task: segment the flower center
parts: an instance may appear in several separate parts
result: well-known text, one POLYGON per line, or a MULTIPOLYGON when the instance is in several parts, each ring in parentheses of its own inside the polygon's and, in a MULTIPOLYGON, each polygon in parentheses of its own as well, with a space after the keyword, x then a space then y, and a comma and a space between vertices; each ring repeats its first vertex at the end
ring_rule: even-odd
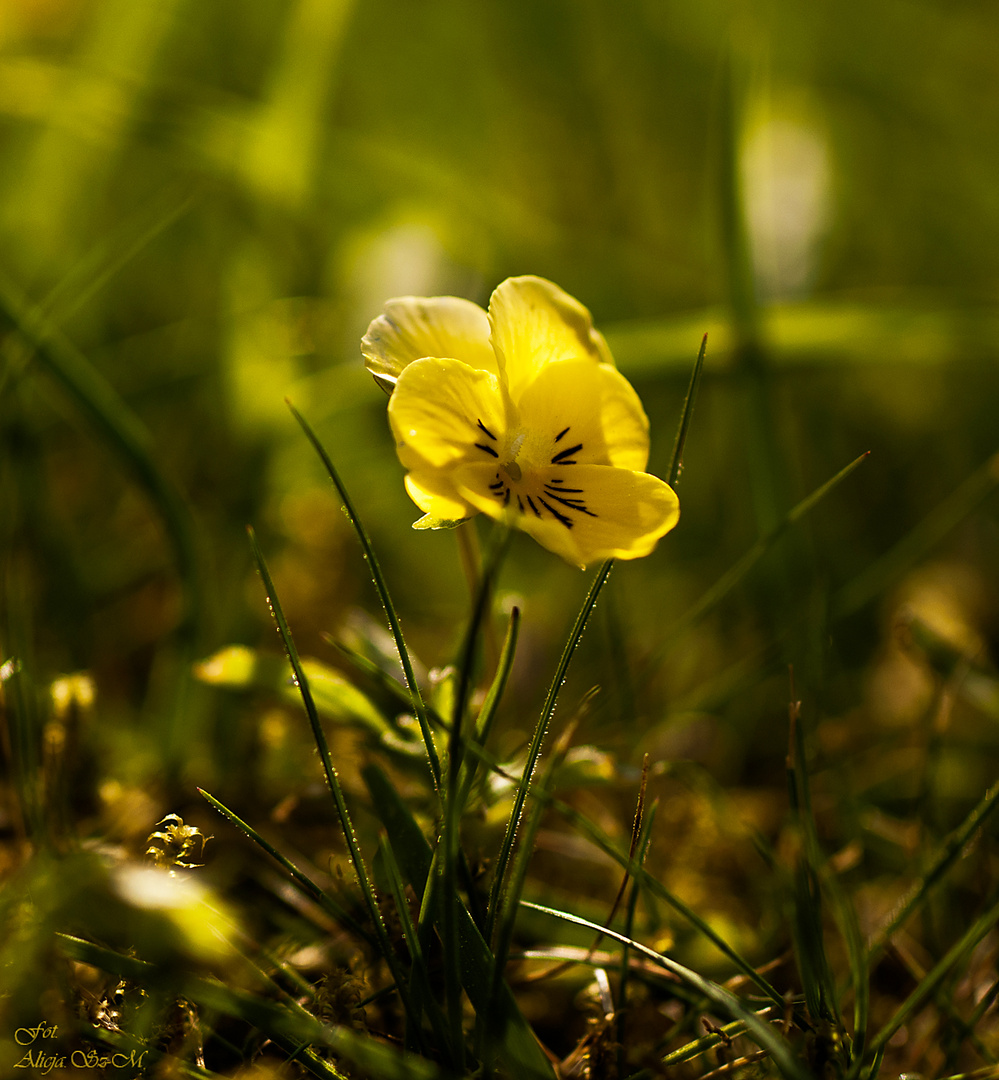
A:
POLYGON ((586 505, 584 488, 569 485, 573 483, 571 476, 556 475, 564 467, 578 464, 577 456, 584 446, 566 437, 571 430, 569 426, 552 436, 520 429, 505 441, 499 452, 492 444, 500 441, 477 420, 477 424, 490 441, 475 446, 500 461, 493 480, 488 484, 489 495, 499 500, 503 507, 540 518, 548 516, 570 529, 574 526, 576 515, 599 516, 586 505), (523 465, 517 460, 523 456, 523 465))
POLYGON ((504 453, 504 459, 501 469, 513 482, 520 482, 524 472, 517 460, 518 456, 522 449, 527 436, 527 431, 519 430, 504 453))

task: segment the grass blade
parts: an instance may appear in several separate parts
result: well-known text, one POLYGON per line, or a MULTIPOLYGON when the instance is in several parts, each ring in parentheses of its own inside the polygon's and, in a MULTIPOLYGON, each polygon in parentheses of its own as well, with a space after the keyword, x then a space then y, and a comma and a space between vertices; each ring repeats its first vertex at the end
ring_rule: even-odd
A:
POLYGON ((307 896, 315 901, 340 924, 373 946, 374 941, 363 927, 330 896, 249 825, 213 796, 199 787, 198 793, 231 823, 261 848, 284 868, 307 896))
POLYGON ((723 1042, 734 1039, 744 1034, 747 1030, 747 1025, 740 1019, 721 1026, 708 1034, 685 1045, 665 1055, 660 1061, 660 1065, 666 1068, 692 1060, 723 1042))
POLYGON ((793 1054, 787 1042, 773 1026, 763 1021, 731 992, 667 957, 622 934, 600 926, 578 916, 527 901, 521 900, 521 905, 577 925, 583 926, 617 940, 677 977, 688 986, 704 996, 725 1013, 746 1025, 747 1033, 761 1048, 766 1050, 787 1080, 809 1080, 809 1074, 793 1054))
POLYGON ((47 319, 38 313, 8 280, 0 275, 0 317, 12 326, 31 349, 35 360, 72 401, 121 464, 135 479, 158 513, 174 553, 184 598, 184 611, 176 633, 192 649, 202 610, 202 591, 192 522, 184 498, 158 467, 150 434, 126 403, 81 352, 47 319))
POLYGON ((835 619, 846 617, 882 594, 884 590, 933 550, 953 529, 979 506, 999 485, 999 453, 995 453, 893 547, 852 581, 843 587, 835 597, 830 615, 835 619))
MULTIPOLYGON (((213 1010, 252 1025, 286 1047, 316 1045, 328 1047, 352 1062, 361 1070, 382 1080, 443 1080, 442 1074, 432 1063, 415 1055, 402 1054, 388 1046, 343 1027, 335 1027, 322 1023, 291 999, 279 1004, 210 979, 192 975, 181 975, 179 988, 173 971, 169 973, 153 964, 127 956, 68 934, 56 933, 56 940, 62 952, 70 958, 112 973, 143 986, 166 986, 203 1008, 213 1010)), ((321 1059, 313 1058, 327 1069, 318 1075, 340 1077, 339 1073, 321 1059)))
MULTIPOLYGON (((785 998, 739 953, 691 908, 671 892, 646 870, 638 860, 621 851, 602 829, 583 814, 556 798, 551 805, 560 815, 580 829, 594 844, 626 869, 633 879, 683 917, 724 955, 764 994, 783 1011, 786 1006, 785 998)), ((804 1030, 810 1030, 811 1026, 797 1008, 793 1015, 797 1025, 804 1030)))
MULTIPOLYGON (((542 798, 535 800, 520 843, 505 898, 502 916, 497 925, 490 978, 490 995, 492 1002, 498 999, 515 926, 517 907, 522 895, 535 842, 548 799, 544 797, 550 793, 556 773, 564 761, 576 729, 576 722, 571 722, 568 728, 558 740, 539 787, 542 798)), ((497 1012, 492 1004, 487 1013, 483 1031, 487 1049, 494 1042, 495 1036, 490 1020, 497 1012)))
MULTIPOLYGON (((399 867, 389 837, 385 833, 380 837, 379 850, 404 937, 411 959, 411 991, 416 1013, 421 1012, 417 1002, 424 1004, 440 1048, 453 1067, 462 1055, 457 1055, 449 1042, 446 1020, 432 992, 429 973, 421 944, 412 920, 399 867)), ((459 1029, 459 1037, 463 1036, 459 1029)))
POLYGON ((933 889, 972 843, 985 823, 999 805, 999 781, 985 792, 985 795, 960 825, 951 832, 932 863, 916 883, 905 900, 901 903, 890 921, 878 934, 869 948, 868 965, 869 971, 891 938, 925 902, 933 889))
POLYGON ((558 696, 574 653, 598 596, 610 573, 614 560, 609 558, 601 566, 584 600, 561 656, 531 741, 525 766, 517 788, 513 806, 498 856, 488 903, 487 939, 491 940, 497 923, 516 836, 520 825, 524 805, 545 736, 554 711, 558 696))
MULTIPOLYGON (((625 1038, 628 1009, 628 986, 630 975, 630 949, 625 944, 622 948, 621 962, 619 971, 617 1040, 622 1047, 626 1046, 625 1038)), ((633 849, 639 863, 644 865, 652 835, 652 831, 659 804, 657 799, 650 808, 646 820, 640 823, 640 832, 637 838, 637 847, 633 849)), ((632 882, 626 910, 624 933, 626 937, 632 938, 638 897, 641 890, 640 883, 632 882)), ((623 1055, 619 1060, 619 1070, 624 1067, 623 1055)))
POLYGON ((460 835, 463 744, 462 736, 468 699, 472 688, 480 635, 485 621, 496 578, 511 537, 509 529, 494 530, 491 548, 474 590, 472 612, 459 657, 457 687, 454 699, 448 743, 448 774, 439 852, 441 856, 438 866, 441 879, 440 900, 442 907, 441 931, 442 935, 445 991, 451 1035, 451 1044, 456 1052, 456 1067, 460 1073, 464 1068, 464 1042, 462 1032, 462 1012, 459 941, 458 936, 458 875, 460 855, 460 835))
MULTIPOLYGON (((419 896, 427 896, 433 870, 433 850, 406 806, 383 772, 377 766, 369 765, 362 772, 372 796, 373 809, 385 827, 398 857, 401 871, 419 896)), ((502 1035, 497 1047, 498 1056, 511 1075, 538 1080, 554 1080, 552 1067, 519 1009, 506 982, 500 988, 499 999, 493 1003, 497 1014, 491 1018, 502 1035)), ((483 1016, 490 1006, 492 957, 485 940, 465 906, 459 902, 457 912, 460 965, 462 985, 478 1015, 483 1016)))
POLYGON ((984 915, 978 918, 924 978, 886 1024, 870 1041, 868 1051, 876 1055, 882 1053, 895 1033, 915 1013, 952 969, 965 958, 986 935, 993 931, 999 916, 999 903, 993 902, 984 915))
POLYGON ((380 911, 371 881, 367 872, 350 816, 308 682, 266 564, 252 528, 248 532, 255 563, 263 581, 268 602, 299 688, 345 839, 353 869, 358 880, 368 913, 373 923, 382 955, 391 972, 408 1015, 412 1015, 412 1004, 380 911))
POLYGON ((661 651, 663 651, 726 597, 783 534, 789 530, 805 516, 832 490, 850 475, 870 455, 868 451, 861 455, 792 508, 774 528, 761 538, 692 605, 670 630, 661 651))
POLYGON ((669 485, 675 488, 683 469, 683 455, 697 391, 701 379, 706 352, 708 336, 706 332, 703 337, 690 379, 674 444, 668 478, 669 485))
POLYGON ((308 423, 289 400, 288 406, 322 461, 339 495, 350 523, 358 538, 370 571, 374 585, 383 606, 398 652, 411 697, 412 708, 418 720, 427 750, 428 759, 436 788, 440 789, 442 776, 439 757, 430 728, 427 710, 413 668, 396 610, 369 537, 357 514, 352 501, 331 459, 308 423))
POLYGON ((814 1022, 839 1025, 835 1007, 835 987, 824 941, 822 911, 822 894, 819 882, 819 871, 823 862, 813 815, 808 773, 805 764, 805 748, 800 701, 795 699, 792 671, 786 774, 792 828, 796 832, 800 846, 795 867, 792 894, 793 913, 792 932, 801 980, 810 1017, 814 1022))

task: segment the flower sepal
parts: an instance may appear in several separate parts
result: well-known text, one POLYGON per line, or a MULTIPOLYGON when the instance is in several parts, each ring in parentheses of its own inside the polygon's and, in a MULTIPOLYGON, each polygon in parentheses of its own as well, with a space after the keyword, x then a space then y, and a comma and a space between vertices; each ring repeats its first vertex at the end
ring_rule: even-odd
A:
POLYGON ((470 517, 464 517, 456 519, 445 519, 437 518, 430 514, 426 514, 411 524, 414 530, 443 530, 456 528, 470 520, 470 517))

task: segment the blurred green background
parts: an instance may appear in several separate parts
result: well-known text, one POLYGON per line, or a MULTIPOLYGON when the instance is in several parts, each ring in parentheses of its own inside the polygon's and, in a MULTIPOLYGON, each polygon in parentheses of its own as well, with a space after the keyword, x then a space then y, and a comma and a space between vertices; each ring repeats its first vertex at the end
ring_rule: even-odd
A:
MULTIPOLYGON (((700 762, 726 785, 781 791, 790 661, 820 761, 851 761, 851 784, 829 783, 841 813, 827 824, 832 845, 855 833, 865 799, 904 813, 926 780, 910 756, 946 677, 965 671, 935 789, 944 823, 976 798, 996 761, 999 704, 989 654, 999 628, 996 503, 999 384, 999 74, 994 3, 896 0, 676 4, 653 0, 484 0, 7 0, 0 8, 0 284, 4 347, 0 383, 0 549, 3 561, 2 659, 17 654, 41 687, 63 672, 90 671, 97 695, 87 739, 102 784, 72 811, 89 827, 138 835, 201 784, 266 814, 302 777, 269 755, 283 720, 187 678, 191 662, 233 642, 278 649, 243 529, 255 525, 302 652, 338 662, 320 635, 371 637, 358 610, 381 617, 353 536, 321 467, 283 403, 288 395, 323 438, 374 538, 414 649, 428 668, 452 661, 468 599, 452 534, 410 531, 418 512, 405 495, 385 418, 385 397, 362 368, 358 339, 389 296, 453 293, 481 302, 509 274, 545 275, 587 304, 652 418, 652 471, 665 473, 690 369, 705 331, 709 352, 680 483, 682 522, 649 559, 617 566, 566 693, 602 684, 582 734, 634 765, 642 752, 700 762), (693 604, 800 500, 866 450, 872 454, 720 601, 681 623, 693 604)), ((523 603, 526 629, 505 723, 526 732, 589 578, 518 536, 501 581, 501 601, 523 603)))

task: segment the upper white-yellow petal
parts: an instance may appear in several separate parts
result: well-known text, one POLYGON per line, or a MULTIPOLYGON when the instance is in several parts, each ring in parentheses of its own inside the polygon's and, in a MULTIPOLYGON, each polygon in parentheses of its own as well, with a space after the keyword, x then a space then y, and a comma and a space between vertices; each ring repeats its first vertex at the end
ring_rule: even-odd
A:
POLYGON ((594 329, 589 311, 575 299, 551 282, 534 275, 506 279, 491 295, 488 313, 492 341, 501 375, 514 402, 547 364, 568 360, 586 360, 613 365, 613 358, 603 336, 594 329))
POLYGON ((362 351, 367 369, 385 389, 391 391, 403 369, 416 360, 427 357, 447 357, 460 360, 469 366, 498 374, 496 359, 490 341, 490 327, 486 312, 476 304, 461 298, 445 296, 428 298, 402 297, 387 301, 383 314, 372 321, 362 341, 362 351))

